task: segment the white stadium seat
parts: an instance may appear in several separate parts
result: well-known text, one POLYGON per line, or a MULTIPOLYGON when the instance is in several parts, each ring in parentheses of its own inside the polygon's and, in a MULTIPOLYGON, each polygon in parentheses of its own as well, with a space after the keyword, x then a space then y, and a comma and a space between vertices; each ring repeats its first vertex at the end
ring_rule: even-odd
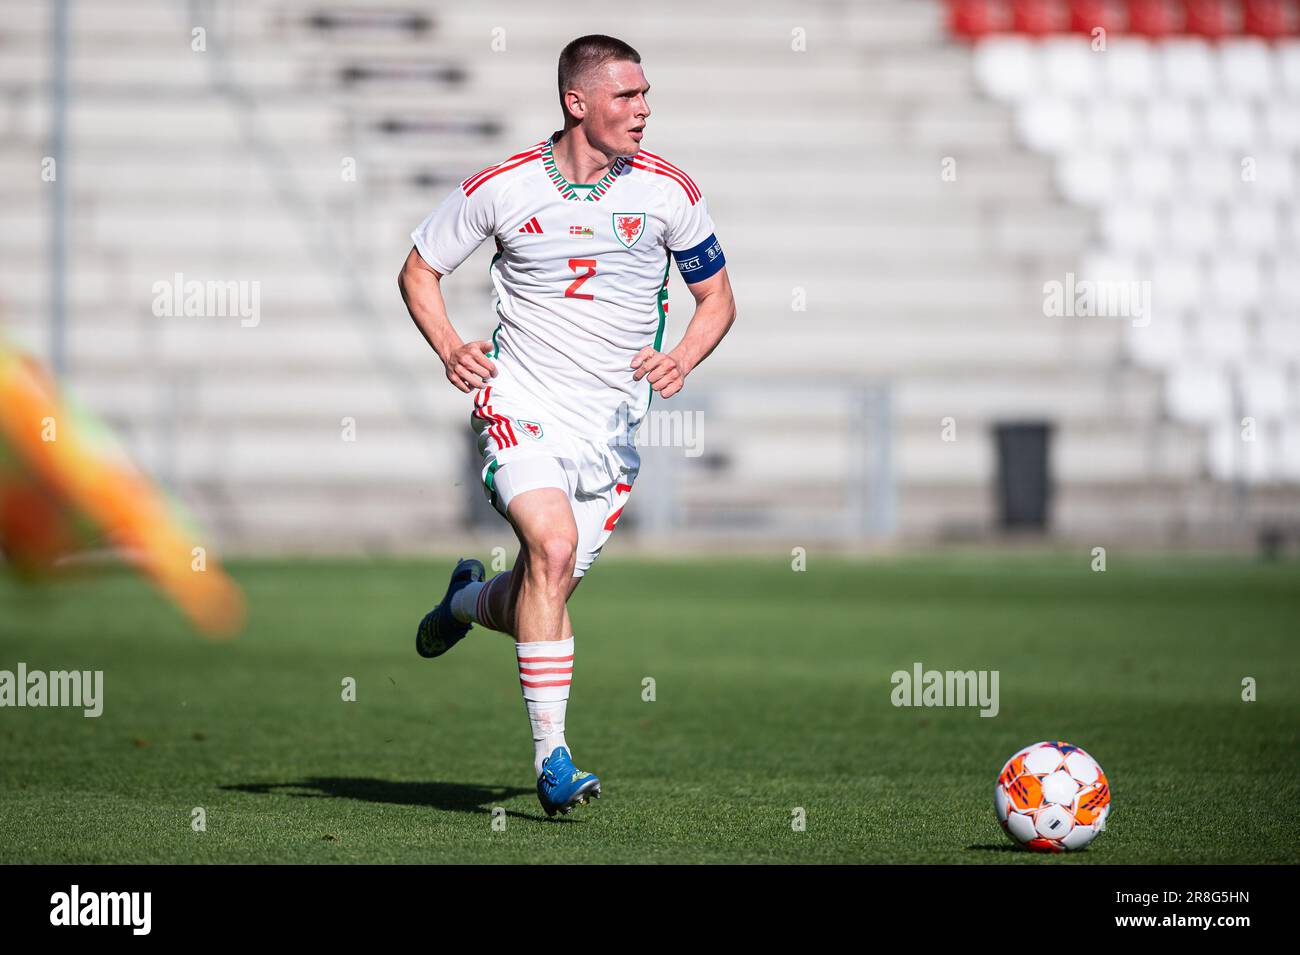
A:
POLYGON ((1293 251, 1289 253, 1281 253, 1273 257, 1263 294, 1264 307, 1286 313, 1300 311, 1300 281, 1296 281, 1300 273, 1300 255, 1293 251))
POLYGON ((1228 382, 1222 369, 1213 364, 1188 362, 1171 370, 1166 379, 1166 400, 1170 409, 1176 416, 1187 420, 1206 423, 1231 421, 1232 412, 1232 398, 1228 382))
POLYGON ((1263 105, 1263 124, 1268 143, 1277 148, 1295 150, 1300 149, 1300 94, 1292 94, 1296 99, 1273 99, 1263 105))
POLYGON ((1220 82, 1209 44, 1202 39, 1189 37, 1166 41, 1160 47, 1162 81, 1166 92, 1173 97, 1206 98, 1220 88, 1220 82))
MULTIPOLYGON (((1300 360, 1300 315, 1294 314, 1289 317, 1267 314, 1259 322, 1257 334, 1257 342, 1262 353, 1276 360, 1296 362, 1300 360)), ((1297 374, 1297 398, 1300 398, 1300 374, 1297 374)), ((1300 411, 1300 406, 1294 410, 1300 411)))
POLYGON ((1204 200, 1228 200, 1239 195, 1242 185, 1240 160, 1228 154, 1206 151, 1192 153, 1186 161, 1187 192, 1204 200))
MULTIPOLYGON (((1115 38, 1106 53, 1094 54, 1085 39, 1072 37, 1001 44, 1003 60, 976 62, 982 85, 997 97, 1014 102, 1015 128, 1028 148, 1051 157, 1061 195, 1071 204, 1095 210, 1096 239, 1080 260, 1079 279, 1151 282, 1151 319, 1146 325, 1123 324, 1123 350, 1135 363, 1164 373, 1165 408, 1176 420, 1212 426, 1209 465, 1218 477, 1240 474, 1257 481, 1276 479, 1284 457, 1275 438, 1286 415, 1300 417, 1300 170, 1300 42, 1230 38, 1214 44, 1193 36, 1158 42, 1126 37, 1115 38), (1249 406, 1274 437, 1240 448, 1238 403, 1249 406)), ((1293 474, 1300 474, 1300 430, 1290 458, 1293 474)))
POLYGON ((1242 203, 1233 205, 1228 212, 1227 221, 1227 235, 1233 246, 1245 250, 1254 250, 1258 252, 1268 252, 1276 247, 1280 238, 1277 210, 1272 204, 1242 203))
POLYGON ((1251 364, 1248 372, 1240 377, 1243 413, 1258 419, 1273 421, 1286 417, 1288 410, 1288 377, 1284 368, 1280 364, 1255 362, 1251 364))
POLYGON ((1244 151, 1248 153, 1262 145, 1259 141, 1258 124, 1254 110, 1248 101, 1236 99, 1228 100, 1216 98, 1204 105, 1202 116, 1202 128, 1209 144, 1225 149, 1244 151))
POLYGON ((1039 51, 1037 44, 1023 37, 993 37, 978 44, 975 49, 973 66, 977 82, 982 90, 997 99, 1005 101, 1019 101, 1040 90, 1039 51))
POLYGON ((1235 254, 1217 255, 1210 264, 1209 273, 1210 280, 1208 291, 1211 301, 1228 308, 1249 308, 1259 305, 1262 299, 1263 283, 1259 264, 1254 258, 1235 254))
POLYGON ((1182 191, 1182 177, 1177 166, 1167 153, 1144 151, 1134 154, 1128 163, 1126 179, 1126 194, 1139 201, 1154 201, 1179 195, 1182 191))
POLYGON ((1103 210, 1100 224, 1102 237, 1110 247, 1126 252, 1146 252, 1154 250, 1157 246, 1160 233, 1159 220, 1155 209, 1151 206, 1120 202, 1111 205, 1103 210))
POLYGON ((1063 36, 1046 39, 1042 47, 1042 67, 1044 81, 1048 92, 1074 99, 1088 98, 1096 94, 1102 86, 1103 63, 1107 53, 1093 50, 1088 39, 1080 36, 1063 36))
POLYGON ((1253 164, 1253 179, 1248 184, 1248 190, 1261 199, 1275 198, 1280 199, 1289 199, 1294 196, 1296 183, 1295 162, 1286 152, 1274 148, 1260 151, 1249 157, 1253 164))
POLYGON ((1225 89, 1231 95, 1243 98, 1260 99, 1267 97, 1279 86, 1269 46, 1261 40, 1254 38, 1225 38, 1217 46, 1219 72, 1225 89))
POLYGON ((1106 89, 1113 95, 1133 99, 1148 99, 1158 92, 1159 75, 1157 62, 1150 45, 1144 38, 1119 37, 1110 41, 1103 58, 1106 89))
POLYGON ((1204 361, 1222 365, 1241 363, 1251 351, 1251 335, 1240 313, 1235 312, 1202 309, 1199 317, 1195 343, 1195 354, 1204 361))
POLYGON ((1153 261, 1150 273, 1153 284, 1153 298, 1154 308, 1162 311, 1166 309, 1193 309, 1201 305, 1204 289, 1203 272, 1195 258, 1173 256, 1166 253, 1159 256, 1153 261))
POLYGON ((1185 100, 1162 98, 1149 101, 1145 110, 1144 125, 1147 141, 1158 147, 1186 150, 1192 148, 1197 136, 1196 120, 1190 105, 1185 100))
POLYGON ((1185 357, 1187 349, 1185 323, 1182 313, 1175 309, 1162 310, 1158 305, 1153 305, 1153 318, 1147 325, 1125 324, 1125 350, 1138 362, 1148 367, 1163 368, 1171 367, 1185 357))
POLYGON ((1074 147, 1080 139, 1081 118, 1078 109, 1068 101, 1060 98, 1040 98, 1025 105, 1017 114, 1017 126, 1020 136, 1030 148, 1043 152, 1053 153, 1064 152, 1074 147))
POLYGON ((1139 145, 1144 137, 1134 107, 1124 100, 1116 98, 1094 100, 1087 109, 1088 139, 1089 144, 1104 149, 1127 151, 1139 145))
POLYGON ((1057 169, 1057 182, 1064 196, 1071 202, 1089 206, 1096 205, 1113 198, 1119 183, 1115 161, 1109 154, 1096 152, 1065 154, 1057 169))
POLYGON ((1216 247, 1222 236, 1222 227, 1214 207, 1210 204, 1189 201, 1172 203, 1168 208, 1166 234, 1169 247, 1179 251, 1197 253, 1208 252, 1216 247))
POLYGON ((1090 252, 1084 255, 1080 264, 1079 277, 1099 281, 1127 281, 1138 280, 1149 276, 1149 270, 1144 268, 1136 257, 1109 249, 1105 252, 1090 252))
POLYGON ((1288 38, 1277 42, 1274 48, 1274 57, 1278 76, 1281 83, 1282 90, 1294 97, 1300 95, 1300 39, 1288 38))

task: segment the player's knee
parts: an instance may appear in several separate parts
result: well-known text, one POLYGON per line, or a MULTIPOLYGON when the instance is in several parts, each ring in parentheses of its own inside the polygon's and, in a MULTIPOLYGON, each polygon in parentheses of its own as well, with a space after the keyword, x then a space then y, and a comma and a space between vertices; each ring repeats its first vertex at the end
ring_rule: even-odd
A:
POLYGON ((542 535, 535 545, 530 547, 529 564, 530 569, 540 573, 549 585, 557 585, 571 577, 576 558, 576 541, 572 534, 562 531, 553 531, 542 535))

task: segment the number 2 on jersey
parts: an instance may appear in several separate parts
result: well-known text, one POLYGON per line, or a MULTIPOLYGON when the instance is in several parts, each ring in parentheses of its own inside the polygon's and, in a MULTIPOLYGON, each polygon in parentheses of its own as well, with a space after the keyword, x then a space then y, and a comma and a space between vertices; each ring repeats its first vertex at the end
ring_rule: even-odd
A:
POLYGON ((578 276, 565 290, 565 297, 569 297, 586 300, 594 300, 594 294, 580 293, 576 290, 596 273, 596 259, 580 259, 572 258, 568 260, 568 265, 571 270, 586 269, 585 273, 578 276))

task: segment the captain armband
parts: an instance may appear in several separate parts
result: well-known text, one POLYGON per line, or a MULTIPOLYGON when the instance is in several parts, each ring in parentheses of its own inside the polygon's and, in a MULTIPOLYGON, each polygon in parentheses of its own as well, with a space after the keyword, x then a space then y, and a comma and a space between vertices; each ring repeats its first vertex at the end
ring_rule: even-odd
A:
POLYGON ((710 278, 725 266, 725 257, 715 234, 710 234, 707 238, 689 250, 671 252, 686 283, 695 283, 710 278))

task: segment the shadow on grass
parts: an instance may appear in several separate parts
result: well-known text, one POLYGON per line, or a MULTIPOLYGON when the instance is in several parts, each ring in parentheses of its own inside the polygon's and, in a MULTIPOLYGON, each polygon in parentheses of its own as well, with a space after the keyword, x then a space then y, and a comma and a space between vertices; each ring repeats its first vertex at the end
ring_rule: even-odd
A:
POLYGON ((1020 847, 1006 843, 995 843, 991 844, 977 844, 966 846, 967 851, 980 851, 1010 853, 1021 853, 1027 855, 1031 855, 1020 847))
MULTIPOLYGON (((503 801, 522 795, 534 794, 534 790, 510 787, 438 782, 401 782, 369 778, 347 777, 309 777, 301 780, 275 783, 252 783, 225 785, 221 789, 261 795, 283 795, 299 798, 335 798, 380 803, 428 807, 450 812, 480 813, 488 812, 503 801)), ((505 811, 508 817, 534 821, 545 818, 538 807, 538 814, 505 811)), ((545 821, 570 823, 577 820, 556 818, 545 821)))

